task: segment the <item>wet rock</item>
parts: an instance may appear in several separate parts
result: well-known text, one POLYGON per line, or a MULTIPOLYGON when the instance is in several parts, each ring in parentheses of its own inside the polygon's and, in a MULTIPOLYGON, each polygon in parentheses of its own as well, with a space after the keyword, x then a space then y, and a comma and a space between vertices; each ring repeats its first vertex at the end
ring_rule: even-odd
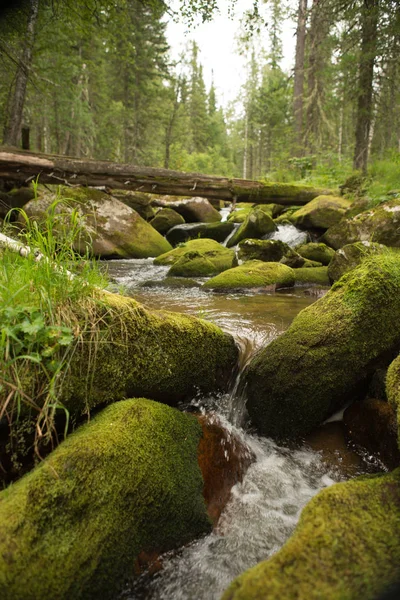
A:
POLYGON ((166 551, 186 543, 211 529, 202 492, 202 478, 197 458, 202 430, 195 417, 150 400, 135 399, 119 402, 106 408, 90 422, 71 435, 28 475, 0 494, 0 586, 3 600, 28 600, 42 598, 68 599, 73 598, 114 598, 131 572, 136 558, 144 551, 148 553, 166 551))
POLYGON ((334 250, 323 243, 310 242, 296 247, 296 252, 305 258, 309 260, 318 262, 325 266, 329 265, 335 253, 334 250))
POLYGON ((211 204, 206 198, 197 197, 178 199, 165 196, 153 201, 153 206, 158 206, 164 208, 171 208, 180 214, 184 219, 188 223, 198 222, 203 223, 212 223, 220 221, 222 217, 218 211, 211 204))
POLYGON ((259 260, 267 262, 280 262, 292 268, 297 268, 303 266, 305 262, 304 258, 282 241, 276 240, 268 240, 246 239, 240 242, 239 242, 237 255, 239 260, 244 261, 255 260, 259 260))
POLYGON ((398 579, 400 555, 400 469, 386 475, 359 478, 329 487, 315 496, 303 510, 294 534, 284 546, 269 560, 260 563, 234 580, 223 596, 221 600, 294 600, 345 600, 375 600, 377 596, 398 579))
POLYGON ((227 222, 220 222, 218 223, 206 223, 178 225, 169 230, 166 236, 167 240, 174 246, 192 239, 205 238, 214 240, 222 243, 232 232, 234 228, 234 224, 227 222))
POLYGON ((230 497, 232 487, 237 483, 242 481, 243 477, 251 463, 255 461, 255 456, 248 446, 240 439, 238 435, 225 429, 216 415, 202 415, 197 417, 202 427, 203 436, 200 440, 198 458, 204 482, 203 493, 207 507, 207 513, 215 526, 230 497))
POLYGON ((348 244, 352 244, 359 241, 380 243, 393 247, 400 247, 400 199, 394 199, 362 212, 351 218, 346 218, 326 231, 322 239, 326 243, 334 249, 338 249, 348 244))
POLYGON ((350 205, 351 202, 341 197, 329 196, 318 196, 291 215, 290 219, 293 224, 300 227, 307 228, 323 229, 325 230, 339 222, 350 205))
POLYGON ((241 241, 247 238, 260 238, 264 235, 274 232, 276 229, 276 225, 270 216, 257 207, 256 206, 249 214, 244 221, 229 240, 227 242, 227 247, 232 247, 236 245, 241 241))
POLYGON ((120 190, 114 189, 112 192, 112 196, 125 204, 137 212, 141 217, 147 221, 151 220, 156 214, 154 209, 151 205, 152 201, 152 195, 144 193, 136 192, 128 190, 120 190))
POLYGON ((398 447, 397 421, 395 412, 387 402, 372 398, 363 401, 354 403, 344 411, 344 424, 347 441, 357 446, 367 450, 368 453, 377 456, 388 469, 394 469, 400 465, 400 451, 398 447))
POLYGON ((151 221, 151 226, 164 236, 171 228, 172 228, 178 225, 184 224, 185 222, 184 218, 174 210, 169 208, 162 208, 151 221))
POLYGON ((341 278, 325 296, 299 313, 288 330, 253 357, 242 380, 247 392, 247 409, 251 420, 262 434, 277 438, 288 438, 305 435, 350 400, 362 394, 379 360, 383 360, 395 349, 400 337, 400 321, 397 316, 400 310, 400 258, 395 253, 374 257, 341 278))
POLYGON ((382 253, 387 247, 381 244, 364 241, 346 245, 336 251, 328 268, 328 274, 329 278, 332 283, 338 280, 344 274, 350 271, 360 264, 367 257, 373 254, 382 253))
POLYGON ((223 257, 234 257, 234 251, 223 246, 214 240, 208 239, 196 239, 194 240, 190 240, 182 244, 170 251, 158 257, 154 261, 154 265, 172 265, 176 262, 188 252, 196 252, 206 256, 209 254, 215 258, 217 254, 223 257))
POLYGON ((235 223, 243 223, 246 218, 252 211, 254 206, 257 206, 257 208, 267 214, 273 219, 279 216, 284 210, 284 206, 276 204, 259 204, 255 205, 250 203, 238 203, 234 211, 229 215, 228 220, 235 223))
POLYGON ((226 252, 218 250, 202 253, 198 251, 189 251, 184 254, 173 264, 168 272, 168 276, 177 277, 208 277, 216 275, 231 268, 233 263, 234 257, 234 252, 225 248, 226 252))
POLYGON ((54 210, 56 222, 55 231, 59 227, 68 227, 69 219, 73 209, 81 216, 83 225, 82 232, 74 244, 77 251, 83 253, 88 249, 92 256, 107 258, 138 258, 155 257, 171 249, 170 244, 135 211, 125 204, 103 192, 90 188, 73 188, 60 186, 57 194, 42 187, 39 197, 25 205, 25 210, 29 218, 40 223, 44 221, 52 204, 57 198, 61 198, 54 210))
POLYGON ((256 261, 249 261, 237 267, 227 270, 206 282, 203 286, 204 289, 220 292, 225 292, 237 290, 257 289, 261 291, 272 291, 294 285, 294 270, 287 266, 280 263, 256 261))

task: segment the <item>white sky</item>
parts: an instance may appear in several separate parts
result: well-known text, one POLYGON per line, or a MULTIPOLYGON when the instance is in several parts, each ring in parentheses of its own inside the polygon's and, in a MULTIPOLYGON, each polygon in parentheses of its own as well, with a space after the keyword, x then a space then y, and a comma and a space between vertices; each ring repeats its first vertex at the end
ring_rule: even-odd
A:
MULTIPOLYGON (((167 40, 171 47, 172 59, 177 60, 191 40, 195 40, 200 48, 200 55, 199 59, 204 68, 204 77, 207 89, 209 89, 213 72, 219 103, 224 107, 236 98, 246 78, 246 71, 245 66, 247 57, 239 55, 237 37, 240 32, 240 18, 246 10, 250 10, 253 4, 253 0, 237 0, 234 19, 229 18, 227 12, 228 1, 221 0, 221 14, 215 16, 212 22, 199 25, 188 32, 185 23, 176 23, 171 20, 168 21, 167 34, 167 40)), ((295 23, 288 19, 284 23, 282 32, 283 52, 284 56, 281 67, 288 72, 293 66, 295 43, 295 23)), ((262 35, 263 46, 268 48, 268 26, 262 35)), ((175 0, 175 7, 178 8, 179 2, 175 0)), ((257 48, 262 43, 258 42, 257 48)))

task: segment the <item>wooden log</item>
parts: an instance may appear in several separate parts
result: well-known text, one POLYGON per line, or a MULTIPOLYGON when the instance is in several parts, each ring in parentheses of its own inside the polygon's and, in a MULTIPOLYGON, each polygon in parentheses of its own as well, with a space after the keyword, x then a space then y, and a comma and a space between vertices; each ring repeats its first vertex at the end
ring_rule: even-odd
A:
POLYGON ((47 155, 19 151, 13 148, 0 147, 0 178, 21 184, 27 183, 38 176, 40 183, 93 186, 139 191, 160 195, 188 196, 233 201, 264 203, 277 203, 287 205, 302 205, 322 194, 333 194, 331 190, 316 189, 308 186, 280 183, 264 183, 256 181, 210 176, 194 173, 187 173, 158 168, 141 167, 104 161, 85 160, 55 155, 47 155))

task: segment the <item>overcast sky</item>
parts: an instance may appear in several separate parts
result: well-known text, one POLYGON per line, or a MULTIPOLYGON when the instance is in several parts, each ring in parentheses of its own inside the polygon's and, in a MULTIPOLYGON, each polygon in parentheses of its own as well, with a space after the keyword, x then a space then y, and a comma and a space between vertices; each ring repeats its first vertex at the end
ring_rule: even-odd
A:
MULTIPOLYGON (((234 20, 227 16, 227 1, 220 1, 221 9, 221 14, 216 16, 212 22, 199 25, 188 32, 185 23, 176 23, 171 20, 168 21, 167 38, 171 48, 173 60, 177 60, 189 41, 194 39, 201 49, 200 60, 204 68, 204 76, 207 88, 209 89, 213 71, 219 101, 224 107, 236 98, 246 77, 246 56, 239 56, 237 38, 240 33, 240 20, 245 10, 250 10, 253 4, 253 0, 237 0, 234 20)), ((282 35, 284 58, 281 65, 284 70, 290 70, 293 64, 295 41, 295 23, 288 19, 284 24, 282 35)), ((268 46, 268 27, 262 36, 266 49, 268 46)), ((267 18, 267 7, 263 7, 264 13, 267 18)), ((176 0, 176 9, 180 3, 176 0)), ((258 42, 258 47, 262 44, 258 42)))

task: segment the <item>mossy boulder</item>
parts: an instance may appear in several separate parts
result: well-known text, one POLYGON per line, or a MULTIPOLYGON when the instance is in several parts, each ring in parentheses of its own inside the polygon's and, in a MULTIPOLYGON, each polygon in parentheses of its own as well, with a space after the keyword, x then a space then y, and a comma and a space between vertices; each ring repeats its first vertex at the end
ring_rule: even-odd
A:
POLYGON ((388 474, 359 478, 332 486, 319 493, 303 510, 294 534, 278 553, 269 560, 260 563, 237 578, 223 595, 222 600, 311 600, 374 600, 393 583, 398 581, 400 558, 400 469, 388 474))
POLYGON ((264 262, 255 260, 247 262, 237 267, 227 270, 206 282, 203 286, 204 289, 220 292, 225 292, 237 290, 256 289, 265 290, 273 290, 294 286, 294 275, 293 270, 289 267, 280 263, 274 262, 264 262))
POLYGON ((122 202, 97 189, 87 188, 71 188, 60 185, 58 193, 41 188, 39 197, 25 205, 25 210, 30 219, 40 222, 44 221, 51 210, 51 206, 56 200, 60 199, 54 209, 57 231, 57 221, 60 226, 67 227, 72 211, 76 210, 82 219, 83 227, 82 234, 77 238, 75 245, 76 251, 84 253, 87 248, 92 256, 107 258, 141 258, 154 257, 166 252, 172 248, 168 241, 149 224, 134 210, 122 202))
POLYGON ((367 257, 373 254, 381 253, 387 248, 383 245, 371 242, 364 241, 346 245, 336 251, 331 262, 328 267, 328 274, 329 278, 332 283, 338 280, 344 274, 350 271, 360 264, 367 257))
POLYGON ((248 203, 248 206, 238 207, 235 208, 229 215, 227 221, 233 223, 243 223, 249 214, 250 214, 253 209, 253 204, 248 203))
POLYGON ((137 212, 141 217, 147 221, 151 220, 155 216, 156 212, 151 205, 152 201, 152 195, 144 193, 131 191, 132 190, 122 190, 114 189, 112 192, 112 196, 125 204, 137 212))
POLYGON ((217 211, 206 198, 199 197, 185 198, 180 199, 175 197, 165 196, 152 201, 154 206, 159 206, 163 208, 170 208, 176 211, 184 218, 187 223, 199 222, 206 223, 211 223, 220 221, 222 217, 218 210, 217 211))
POLYGON ((345 245, 354 243, 360 241, 374 242, 383 244, 393 247, 400 247, 400 199, 394 199, 362 212, 351 218, 344 219, 339 223, 329 228, 325 233, 323 237, 323 241, 333 248, 338 249, 345 245))
POLYGON ((350 201, 340 197, 321 195, 314 199, 292 214, 289 218, 293 224, 302 228, 321 229, 325 230, 337 223, 341 220, 345 212, 350 206, 350 201))
POLYGON ((209 252, 213 257, 217 253, 221 254, 221 256, 234 256, 234 251, 223 246, 214 240, 210 239, 196 239, 194 240, 190 240, 184 243, 164 254, 157 257, 154 261, 154 265, 172 265, 184 255, 188 252, 197 252, 206 256, 209 252))
POLYGON ((386 390, 388 401, 396 414, 398 427, 398 438, 400 441, 400 354, 390 365, 387 372, 386 385, 386 390))
POLYGON ((310 242, 310 243, 299 245, 301 246, 296 247, 296 252, 305 258, 309 260, 318 262, 325 266, 329 265, 335 253, 334 250, 323 243, 310 242))
POLYGON ((400 340, 400 258, 393 254, 375 256, 341 278, 324 297, 300 312, 287 331, 258 353, 250 362, 243 378, 247 396, 247 409, 251 420, 262 434, 276 438, 290 438, 305 435, 348 401, 361 395, 379 360, 388 360, 400 340))
POLYGON ((268 214, 256 207, 248 215, 242 224, 229 239, 227 242, 227 247, 232 247, 236 245, 241 241, 247 238, 260 238, 265 235, 273 232, 276 230, 276 226, 273 220, 268 214))
POLYGON ((259 260, 267 262, 280 262, 293 268, 297 268, 303 266, 306 260, 285 243, 279 240, 268 240, 246 239, 239 242, 237 255, 238 259, 245 262, 251 260, 259 260))
POLYGON ((198 447, 202 431, 195 417, 147 399, 124 400, 106 408, 89 423, 79 428, 29 474, 0 494, 0 587, 2 600, 70 599, 113 598, 132 572, 135 560, 141 551, 165 551, 181 545, 211 529, 202 492, 203 483, 198 461, 198 447))
POLYGON ((250 213, 253 209, 254 206, 261 210, 267 214, 274 219, 280 215, 283 212, 284 208, 282 205, 274 204, 258 204, 256 205, 252 204, 240 203, 236 205, 235 210, 228 216, 228 221, 236 223, 243 223, 246 218, 250 213))
POLYGON ((202 253, 198 251, 189 251, 184 254, 173 264, 168 272, 168 276, 179 277, 208 277, 216 275, 224 271, 232 268, 234 257, 234 252, 228 250, 225 252, 218 250, 202 253))
POLYGON ((194 223, 174 226, 166 235, 167 240, 174 246, 192 239, 204 238, 211 239, 222 243, 232 232, 235 227, 233 223, 227 222, 219 222, 215 223, 194 223))
POLYGON ((314 284, 320 286, 330 286, 330 281, 328 275, 328 267, 324 266, 315 267, 303 266, 305 267, 294 269, 295 285, 305 285, 314 284))
POLYGON ((168 208, 162 208, 151 221, 151 226, 164 236, 169 230, 177 225, 185 224, 184 218, 178 213, 172 209, 168 208))

